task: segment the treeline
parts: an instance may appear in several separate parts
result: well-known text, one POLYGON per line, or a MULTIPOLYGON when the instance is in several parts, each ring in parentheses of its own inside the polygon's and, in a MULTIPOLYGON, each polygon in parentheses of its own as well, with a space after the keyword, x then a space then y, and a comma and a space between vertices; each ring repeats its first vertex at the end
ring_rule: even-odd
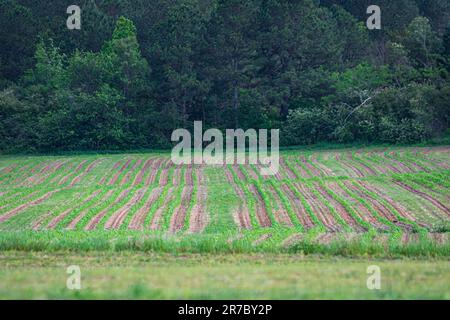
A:
POLYGON ((203 120, 205 128, 280 128, 282 145, 296 145, 323 142, 375 142, 406 143, 420 141, 441 135, 448 130, 450 115, 450 3, 446 0, 377 0, 382 12, 382 30, 368 30, 366 9, 373 1, 255 0, 81 0, 81 30, 68 30, 66 8, 75 1, 0 0, 0 151, 98 150, 113 149, 163 148, 171 146, 170 135, 176 128, 191 128, 194 120, 203 120))

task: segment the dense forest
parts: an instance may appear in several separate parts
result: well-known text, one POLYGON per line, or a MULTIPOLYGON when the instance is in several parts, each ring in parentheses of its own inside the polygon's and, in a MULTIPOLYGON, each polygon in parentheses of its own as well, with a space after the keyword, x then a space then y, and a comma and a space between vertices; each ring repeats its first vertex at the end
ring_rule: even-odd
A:
POLYGON ((339 0, 246 0, 78 0, 81 11, 81 30, 69 30, 66 24, 69 14, 65 11, 75 0, 0 0, 0 149, 4 152, 46 152, 65 150, 98 150, 156 148, 169 148, 172 130, 179 128, 192 128, 194 120, 202 120, 205 128, 280 128, 281 144, 287 146, 321 142, 408 143, 420 141, 445 134, 448 129, 450 116, 450 2, 446 0, 339 0), (368 6, 375 3, 381 8, 381 30, 369 30, 366 25, 368 6))

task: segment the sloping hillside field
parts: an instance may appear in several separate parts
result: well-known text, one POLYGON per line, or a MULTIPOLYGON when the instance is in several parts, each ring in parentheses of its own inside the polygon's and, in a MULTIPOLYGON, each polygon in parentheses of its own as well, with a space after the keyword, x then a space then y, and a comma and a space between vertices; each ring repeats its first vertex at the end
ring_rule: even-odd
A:
POLYGON ((281 152, 280 172, 274 177, 262 177, 256 165, 222 166, 175 166, 170 160, 170 154, 85 155, 49 157, 0 157, 0 249, 51 249, 100 250, 105 248, 196 252, 296 251, 350 254, 363 252, 372 253, 428 254, 449 255, 450 195, 450 147, 411 148, 382 148, 331 150, 309 152, 291 151, 281 152))

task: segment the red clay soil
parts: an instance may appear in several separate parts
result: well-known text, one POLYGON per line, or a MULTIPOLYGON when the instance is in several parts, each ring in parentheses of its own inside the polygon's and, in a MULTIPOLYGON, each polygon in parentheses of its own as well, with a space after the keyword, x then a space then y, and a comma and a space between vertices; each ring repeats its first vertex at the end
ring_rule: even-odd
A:
POLYGON ((300 200, 296 196, 289 186, 285 184, 284 183, 281 187, 284 192, 293 206, 295 212, 299 220, 299 221, 305 229, 309 229, 314 227, 314 224, 309 215, 304 208, 300 200))
POLYGON ((287 174, 287 178, 291 180, 297 180, 298 178, 296 174, 291 170, 287 164, 285 159, 283 158, 285 157, 280 157, 280 161, 281 171, 286 173, 287 174))
POLYGON ((402 182, 398 181, 393 182, 406 190, 415 194, 425 199, 441 210, 445 213, 450 217, 450 209, 447 207, 441 202, 432 196, 425 193, 419 190, 417 190, 410 186, 402 182))
POLYGON ((88 173, 92 171, 92 170, 100 161, 98 158, 88 165, 88 167, 84 170, 85 171, 73 179, 71 183, 70 182, 70 186, 73 186, 81 181, 82 178, 88 174, 88 173))
POLYGON ((143 197, 145 193, 145 188, 140 188, 142 189, 137 190, 135 194, 133 196, 123 207, 119 209, 109 218, 105 224, 105 229, 118 229, 122 224, 132 207, 138 203, 143 197))
MULTIPOLYGON (((71 230, 75 229, 76 226, 79 222, 84 216, 89 213, 90 208, 91 208, 96 205, 94 204, 88 208, 84 210, 68 224, 67 229, 71 230)), ((99 202, 100 203, 104 202, 110 198, 114 192, 114 190, 109 190, 103 197, 99 202)))
POLYGON ((152 164, 154 160, 155 159, 148 159, 145 163, 144 165, 136 176, 133 182, 133 186, 139 185, 142 181, 146 171, 149 169, 152 164))
POLYGON ((120 183, 121 186, 125 185, 135 173, 136 169, 141 165, 142 161, 142 159, 138 159, 133 166, 122 179, 120 183))
POLYGON ((192 196, 193 188, 192 186, 184 186, 182 193, 181 199, 181 203, 174 211, 170 221, 169 230, 170 233, 176 233, 182 230, 184 226, 186 215, 187 210, 189 207, 192 196))
POLYGON ((124 170, 128 167, 131 162, 131 159, 128 159, 126 162, 120 169, 113 177, 109 182, 108 185, 114 185, 116 182, 118 178, 124 170))
POLYGON ((155 202, 160 197, 162 190, 162 188, 158 187, 154 189, 153 189, 147 200, 143 206, 136 212, 131 221, 128 227, 128 229, 133 230, 143 230, 144 228, 144 223, 147 216, 152 206, 155 202))
POLYGON ((311 192, 307 186, 298 183, 294 183, 294 185, 300 193, 304 196, 306 200, 309 204, 312 210, 318 218, 323 224, 327 229, 334 232, 342 229, 336 221, 333 216, 329 209, 324 205, 321 202, 314 193, 311 192))
POLYGON ((235 191, 237 196, 239 197, 241 201, 237 210, 234 215, 235 221, 238 227, 245 229, 251 229, 252 227, 250 216, 248 208, 246 204, 246 197, 243 191, 234 181, 231 171, 227 169, 224 171, 229 182, 233 187, 235 191))
POLYGON ((285 226, 292 227, 294 226, 285 208, 283 207, 282 202, 279 197, 277 192, 276 191, 273 187, 274 186, 269 186, 269 191, 272 195, 274 198, 278 208, 276 211, 274 208, 274 214, 276 221, 280 224, 285 226))
POLYGON ((250 192, 254 195, 254 197, 256 200, 256 216, 260 226, 263 227, 269 227, 273 224, 272 223, 268 215, 266 207, 263 199, 257 188, 252 184, 250 184, 249 187, 250 192))
POLYGON ((170 201, 172 201, 174 192, 173 192, 175 188, 172 187, 168 189, 168 192, 163 204, 160 208, 157 209, 152 219, 149 229, 153 230, 157 230, 160 229, 160 226, 162 218, 167 209, 167 206, 170 201))
POLYGON ((122 201, 128 194, 130 191, 130 189, 127 189, 123 191, 122 192, 111 205, 106 208, 93 217, 85 227, 84 229, 89 231, 90 230, 94 230, 100 222, 103 217, 109 212, 110 208, 122 201))
MULTIPOLYGON (((74 208, 71 208, 63 212, 54 218, 48 223, 47 228, 48 229, 55 229, 58 224, 68 215, 72 212, 74 208)), ((81 206, 92 200, 94 198, 102 191, 100 190, 98 190, 94 192, 79 205, 81 206)))
MULTIPOLYGON (((364 231, 364 228, 358 224, 358 222, 350 215, 342 204, 337 201, 320 185, 316 185, 316 189, 335 209, 339 215, 354 231, 359 232, 364 231)), ((378 223, 378 222, 362 204, 351 198, 349 199, 356 208, 358 213, 364 220, 381 229, 387 229, 382 225, 378 223)), ((338 185, 331 185, 331 184, 327 186, 335 192, 339 194, 338 190, 344 192, 338 185)), ((345 193, 346 197, 349 198, 351 197, 345 193)))
MULTIPOLYGON (((196 201, 193 207, 190 216, 189 223, 189 233, 199 233, 203 231, 208 224, 208 217, 206 209, 207 195, 207 190, 206 186, 200 184, 200 180, 197 178, 197 190, 196 201)), ((199 176, 197 173, 197 177, 199 176)))
POLYGON ((37 199, 27 203, 21 205, 4 214, 0 216, 0 223, 2 223, 7 220, 13 217, 19 213, 30 207, 38 205, 42 203, 48 199, 53 195, 58 192, 62 190, 63 189, 57 189, 52 191, 51 191, 42 196, 37 199))

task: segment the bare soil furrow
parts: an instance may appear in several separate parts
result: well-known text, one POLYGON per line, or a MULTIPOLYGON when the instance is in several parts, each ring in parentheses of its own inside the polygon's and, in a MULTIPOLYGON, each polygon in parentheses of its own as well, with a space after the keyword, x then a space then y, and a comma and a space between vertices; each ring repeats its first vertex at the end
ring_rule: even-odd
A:
POLYGON ((284 191, 292 205, 299 220, 299 221, 305 229, 309 229, 314 227, 314 224, 309 215, 306 211, 301 202, 296 196, 294 192, 292 191, 288 185, 284 184, 281 187, 283 191, 284 191))
MULTIPOLYGON (((72 212, 74 208, 69 208, 52 219, 47 225, 47 229, 55 229, 58 224, 67 216, 72 212)), ((102 191, 100 190, 98 190, 94 192, 83 201, 82 202, 80 205, 81 206, 92 200, 94 198, 102 191)))
POLYGON ((274 198, 278 208, 273 210, 274 212, 275 218, 278 223, 285 226, 291 227, 295 226, 294 225, 289 216, 288 213, 284 207, 283 208, 282 202, 273 186, 269 186, 269 190, 272 195, 274 198))
POLYGON ((175 209, 170 221, 169 230, 170 233, 176 233, 182 230, 184 226, 186 215, 187 210, 189 206, 192 196, 193 187, 191 186, 185 186, 183 189, 181 199, 181 204, 175 209))
POLYGON ((161 207, 157 209, 153 217, 149 228, 152 230, 159 230, 161 227, 161 221, 165 212, 167 211, 167 206, 169 202, 173 200, 174 196, 174 192, 173 192, 175 188, 172 187, 168 189, 167 197, 164 199, 164 203, 161 207))
POLYGON ((413 188, 410 186, 402 182, 398 181, 394 181, 394 184, 395 183, 404 189, 417 195, 427 200, 435 206, 444 212, 448 216, 450 217, 450 209, 445 205, 441 202, 432 196, 421 191, 413 188))
POLYGON ((113 206, 119 203, 127 196, 130 191, 130 189, 125 189, 127 190, 123 190, 113 203, 103 210, 95 215, 88 223, 85 227, 84 229, 87 230, 94 230, 100 222, 103 217, 108 213, 113 206))
POLYGON ((113 177, 108 183, 108 185, 114 185, 121 174, 129 165, 131 163, 131 159, 128 159, 125 163, 113 177))
POLYGON ((197 185, 197 193, 196 202, 193 207, 191 213, 189 221, 189 232, 194 233, 201 233, 205 229, 208 224, 208 216, 206 208, 207 194, 207 188, 201 185, 197 185))
POLYGON ((147 216, 150 210, 153 205, 158 199, 160 196, 162 192, 162 188, 158 187, 154 189, 153 189, 147 200, 143 206, 136 212, 131 221, 128 227, 128 229, 133 230, 143 230, 144 228, 144 223, 147 216))
POLYGON ((272 223, 267 212, 266 206, 262 197, 259 191, 256 187, 256 186, 252 184, 248 186, 250 191, 253 194, 256 200, 256 216, 261 227, 269 227, 273 224, 272 223))
POLYGON ((246 204, 246 196, 242 189, 235 183, 232 174, 227 168, 225 172, 227 178, 229 182, 233 187, 239 199, 241 200, 236 212, 235 213, 235 221, 238 227, 245 229, 251 229, 252 227, 249 210, 246 204))
POLYGON ((2 223, 7 220, 13 217, 19 213, 30 207, 35 206, 42 203, 48 199, 53 195, 58 192, 62 190, 63 189, 58 189, 51 191, 42 196, 35 200, 21 205, 4 214, 0 216, 0 223, 2 223))
POLYGON ((338 231, 341 229, 339 225, 328 208, 320 202, 316 195, 311 192, 307 186, 298 183, 294 183, 294 187, 295 186, 299 192, 301 192, 312 209, 312 210, 327 229, 331 231, 338 231))
POLYGON ((140 188, 142 189, 137 190, 135 194, 133 196, 123 207, 119 209, 109 218, 105 224, 105 229, 118 229, 122 224, 124 220, 133 206, 137 204, 143 197, 145 193, 145 188, 140 188))

